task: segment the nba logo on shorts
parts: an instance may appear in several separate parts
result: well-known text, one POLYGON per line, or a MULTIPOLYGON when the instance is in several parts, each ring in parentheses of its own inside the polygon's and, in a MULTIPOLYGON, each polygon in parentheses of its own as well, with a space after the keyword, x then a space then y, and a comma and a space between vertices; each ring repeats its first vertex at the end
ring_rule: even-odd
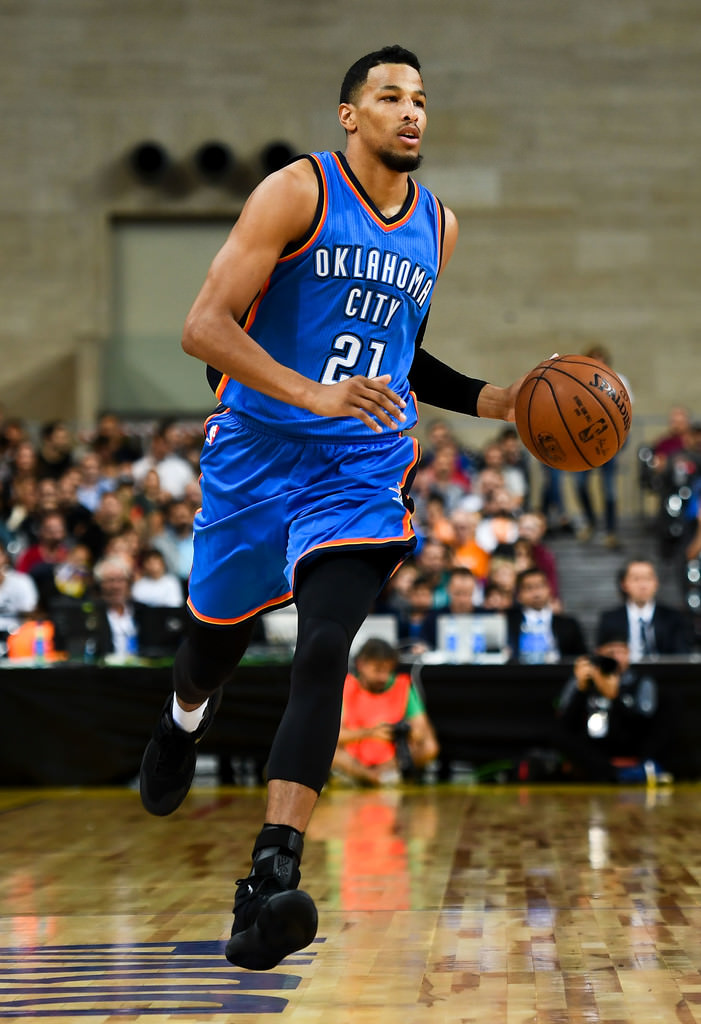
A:
POLYGON ((209 428, 207 432, 207 443, 211 445, 214 441, 219 430, 219 424, 212 424, 209 428))

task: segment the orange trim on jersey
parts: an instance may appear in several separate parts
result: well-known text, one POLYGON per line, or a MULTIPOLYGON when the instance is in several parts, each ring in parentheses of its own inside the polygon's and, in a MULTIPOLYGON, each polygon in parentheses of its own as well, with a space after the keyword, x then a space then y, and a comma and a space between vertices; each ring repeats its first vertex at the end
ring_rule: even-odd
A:
POLYGON ((420 189, 417 183, 412 181, 414 188, 414 195, 413 200, 407 212, 400 220, 389 223, 377 214, 364 198, 346 172, 336 153, 332 153, 331 156, 335 161, 344 180, 362 206, 372 218, 378 226, 382 228, 386 233, 404 225, 410 219, 414 212, 419 200, 420 189))
POLYGON ((434 202, 436 209, 437 232, 439 253, 438 269, 436 277, 440 274, 443 264, 443 253, 445 234, 445 220, 444 211, 437 197, 433 196, 434 202))
MULTIPOLYGON (((240 325, 244 331, 248 332, 253 323, 260 304, 270 286, 271 276, 266 281, 250 307, 244 321, 240 325)), ((222 375, 214 393, 218 400, 221 398, 231 378, 229 375, 223 374, 222 375)))
POLYGON ((233 618, 219 618, 206 616, 198 611, 194 606, 190 596, 187 600, 187 606, 195 617, 200 621, 216 625, 233 625, 250 618, 259 613, 280 605, 291 602, 293 595, 291 590, 289 593, 278 598, 274 598, 260 606, 240 616, 233 618))
POLYGON ((295 258, 306 251, 317 239, 321 231, 326 219, 328 210, 328 184, 323 166, 317 157, 313 154, 309 154, 310 158, 314 161, 320 171, 323 184, 323 203, 318 223, 311 237, 298 249, 280 258, 278 262, 283 263, 295 258))

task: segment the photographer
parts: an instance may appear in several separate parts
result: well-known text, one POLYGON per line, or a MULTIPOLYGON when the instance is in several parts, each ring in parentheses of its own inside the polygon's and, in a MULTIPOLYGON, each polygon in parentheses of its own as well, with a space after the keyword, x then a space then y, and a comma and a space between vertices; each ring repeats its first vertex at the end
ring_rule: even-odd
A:
POLYGON ((417 776, 423 767, 437 756, 439 748, 433 728, 427 716, 422 699, 406 673, 397 673, 397 653, 392 645, 381 639, 371 638, 366 641, 355 658, 355 674, 349 673, 345 680, 340 735, 332 767, 335 772, 366 785, 378 786, 417 776))
POLYGON ((599 646, 594 657, 579 657, 574 664, 574 672, 561 693, 557 710, 558 722, 554 744, 572 764, 572 776, 578 780, 623 782, 644 781, 670 781, 666 770, 670 768, 675 739, 674 715, 669 705, 661 700, 658 685, 646 666, 631 667, 629 646, 625 635, 619 635, 599 646))

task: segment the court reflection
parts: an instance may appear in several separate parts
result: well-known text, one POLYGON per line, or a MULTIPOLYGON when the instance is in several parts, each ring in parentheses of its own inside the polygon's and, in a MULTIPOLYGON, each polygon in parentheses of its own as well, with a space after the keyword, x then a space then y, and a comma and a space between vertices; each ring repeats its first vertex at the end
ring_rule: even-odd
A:
POLYGON ((426 897, 426 866, 439 823, 438 802, 434 792, 405 792, 397 789, 374 791, 335 792, 319 804, 307 834, 310 839, 323 842, 326 850, 326 866, 329 889, 326 902, 330 907, 349 911, 370 910, 407 910, 424 906, 426 897))

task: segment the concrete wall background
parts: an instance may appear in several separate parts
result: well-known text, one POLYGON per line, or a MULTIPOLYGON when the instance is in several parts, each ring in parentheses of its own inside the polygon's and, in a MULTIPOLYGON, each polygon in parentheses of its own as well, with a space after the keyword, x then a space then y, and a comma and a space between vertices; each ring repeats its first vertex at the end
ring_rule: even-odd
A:
MULTIPOLYGON (((419 52, 430 102, 422 180, 456 211, 462 226, 458 249, 436 295, 428 347, 473 374, 506 383, 552 352, 580 351, 594 342, 605 342, 634 389, 637 433, 658 429, 670 405, 684 402, 701 414, 699 395, 701 223, 701 4, 696 0, 600 0, 441 0, 441 4, 357 1, 351 5, 313 0, 113 0, 3 0, 0 11, 0 402, 8 413, 43 420, 56 415, 89 423, 101 403, 101 355, 111 325, 110 222, 116 216, 236 215, 249 183, 244 173, 238 193, 205 186, 173 195, 145 188, 126 171, 123 158, 137 142, 154 137, 181 160, 208 138, 227 140, 247 165, 270 139, 288 139, 301 150, 343 146, 335 110, 340 79, 351 61, 370 49, 395 40, 419 52)), ((186 358, 173 338, 174 358, 186 358)))

